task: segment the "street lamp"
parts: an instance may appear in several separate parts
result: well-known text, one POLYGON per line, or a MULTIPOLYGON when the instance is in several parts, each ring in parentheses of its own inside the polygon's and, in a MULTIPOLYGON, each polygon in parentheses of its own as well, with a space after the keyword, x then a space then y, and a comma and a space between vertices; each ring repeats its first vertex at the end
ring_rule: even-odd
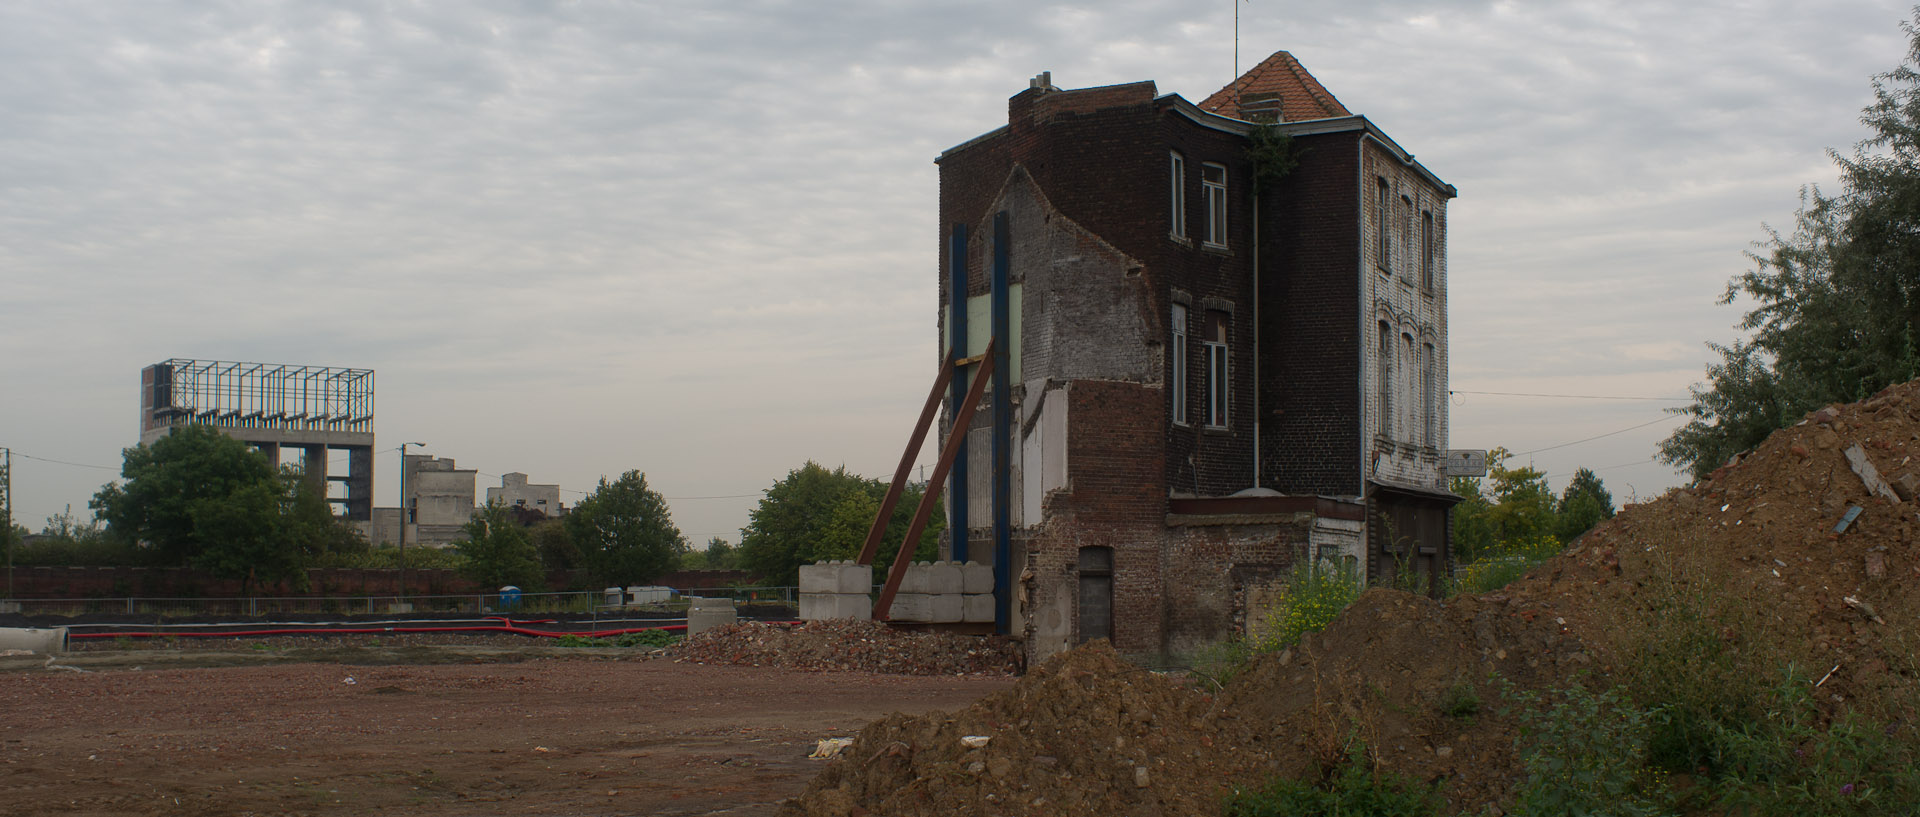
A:
POLYGON ((401 469, 399 481, 401 492, 399 514, 398 546, 399 550, 399 603, 404 604, 406 591, 406 571, 407 567, 405 551, 407 526, 411 512, 409 489, 407 477, 408 471, 406 459, 408 445, 424 447, 425 443, 417 442, 404 442, 398 447, 401 454, 401 469))

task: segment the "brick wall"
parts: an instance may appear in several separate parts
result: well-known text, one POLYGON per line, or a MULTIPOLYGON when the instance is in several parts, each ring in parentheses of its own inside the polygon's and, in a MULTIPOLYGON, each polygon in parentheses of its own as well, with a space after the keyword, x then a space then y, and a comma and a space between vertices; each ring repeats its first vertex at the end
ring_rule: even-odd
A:
POLYGON ((1360 414, 1362 408, 1359 319, 1361 229, 1358 223, 1358 134, 1350 132, 1297 137, 1300 166, 1264 196, 1261 285, 1262 485, 1289 494, 1356 496, 1362 492, 1360 414))

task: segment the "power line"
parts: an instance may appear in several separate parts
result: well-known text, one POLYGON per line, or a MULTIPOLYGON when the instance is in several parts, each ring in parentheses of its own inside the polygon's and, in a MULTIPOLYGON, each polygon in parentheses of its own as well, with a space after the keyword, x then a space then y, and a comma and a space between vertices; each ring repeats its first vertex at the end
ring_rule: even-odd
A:
POLYGON ((1646 401, 1679 402, 1691 402, 1692 398, 1583 395, 1536 393, 1522 393, 1487 391, 1459 390, 1449 390, 1449 394, 1465 394, 1545 398, 1607 400, 1646 401))
POLYGON ((1557 449, 1608 437, 1660 423, 1681 418, 1685 415, 1669 415, 1648 422, 1610 432, 1565 443, 1515 453, 1513 456, 1523 456, 1557 449))
POLYGON ((13 450, 13 455, 26 459, 69 466, 114 471, 121 470, 117 467, 86 464, 34 456, 13 450))

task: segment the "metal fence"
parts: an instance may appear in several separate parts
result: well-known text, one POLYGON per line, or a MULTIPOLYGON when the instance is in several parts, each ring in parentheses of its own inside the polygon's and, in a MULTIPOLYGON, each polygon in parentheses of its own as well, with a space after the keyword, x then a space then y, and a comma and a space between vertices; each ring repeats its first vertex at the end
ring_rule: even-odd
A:
POLYGON ((209 597, 132 597, 56 599, 15 599, 0 602, 0 612, 16 612, 24 615, 243 616, 253 617, 293 613, 354 615, 405 612, 484 613, 583 613, 638 607, 685 608, 688 597, 730 597, 738 603, 766 603, 793 604, 797 596, 797 587, 760 587, 675 589, 670 600, 646 605, 628 605, 623 598, 604 591, 577 591, 507 595, 496 593, 439 595, 413 595, 209 597))

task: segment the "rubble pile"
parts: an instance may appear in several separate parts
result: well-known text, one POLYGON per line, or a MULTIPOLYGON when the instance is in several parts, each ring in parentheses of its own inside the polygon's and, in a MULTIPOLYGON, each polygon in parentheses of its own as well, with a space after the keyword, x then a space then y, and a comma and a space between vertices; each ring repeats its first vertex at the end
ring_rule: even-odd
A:
POLYGON ((680 662, 778 667, 816 671, 852 671, 904 675, 928 675, 1013 674, 1019 670, 1019 650, 1006 638, 909 631, 870 620, 832 619, 788 625, 747 622, 706 630, 673 647, 670 654, 680 662))
POLYGON ((1522 771, 1513 751, 1514 722, 1503 713, 1505 690, 1607 685, 1677 614, 1712 623, 1714 637, 1758 666, 1795 665, 1819 680, 1817 701, 1829 715, 1860 709, 1895 724, 1913 722, 1912 693, 1920 670, 1920 477, 1920 381, 1895 387, 1859 404, 1822 408, 1692 487, 1625 509, 1521 580, 1492 593, 1438 601, 1385 589, 1368 590, 1329 627, 1281 653, 1260 657, 1219 694, 1139 670, 1098 642, 1054 658, 1012 687, 960 712, 912 718, 897 715, 872 724, 783 813, 788 815, 1148 813, 1174 815, 1218 813, 1224 786, 1260 784, 1273 775, 1320 780, 1354 739, 1365 740, 1383 770, 1437 783, 1454 808, 1476 813, 1503 806, 1522 771))
POLYGON ((897 714, 868 725, 849 748, 811 784, 806 794, 786 806, 785 814, 819 817, 872 813, 889 815, 1010 814, 1063 815, 1155 813, 1164 814, 1208 813, 1215 808, 1228 780, 1248 777, 1270 760, 1256 751, 1220 752, 1224 740, 1210 728, 1217 714, 1215 700, 1190 687, 1126 663, 1101 641, 1050 659, 1010 689, 991 695, 961 712, 913 717, 897 714))

